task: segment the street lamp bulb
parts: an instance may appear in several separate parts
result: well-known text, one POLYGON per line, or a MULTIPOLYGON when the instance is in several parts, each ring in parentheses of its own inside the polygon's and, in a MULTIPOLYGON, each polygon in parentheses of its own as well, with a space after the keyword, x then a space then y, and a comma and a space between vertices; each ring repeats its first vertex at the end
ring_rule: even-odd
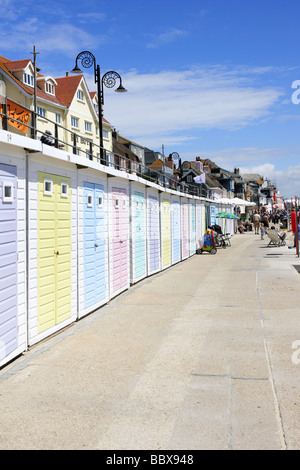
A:
POLYGON ((128 91, 123 87, 122 83, 115 91, 116 92, 123 93, 128 91))
POLYGON ((77 63, 75 67, 71 72, 72 73, 78 74, 82 73, 81 69, 77 66, 77 63))

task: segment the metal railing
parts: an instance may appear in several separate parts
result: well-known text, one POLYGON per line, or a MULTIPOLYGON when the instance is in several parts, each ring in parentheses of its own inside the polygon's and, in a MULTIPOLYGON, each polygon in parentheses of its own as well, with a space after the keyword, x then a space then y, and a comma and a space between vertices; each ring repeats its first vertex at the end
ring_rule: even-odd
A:
POLYGON ((0 107, 0 123, 2 120, 2 128, 15 133, 14 129, 27 128, 26 136, 40 140, 45 131, 39 130, 37 126, 37 119, 39 118, 46 122, 49 130, 51 131, 53 138, 52 146, 66 150, 70 149, 73 154, 80 155, 90 160, 99 162, 103 165, 135 175, 166 188, 196 196, 206 198, 208 197, 208 191, 205 184, 190 184, 180 181, 180 171, 176 174, 172 176, 160 171, 151 169, 151 168, 129 158, 114 152, 110 152, 103 148, 98 144, 79 134, 29 109, 10 99, 9 100, 16 105, 22 107, 31 117, 31 122, 27 121, 25 123, 23 117, 13 112, 6 103, 5 97, 0 107), (83 150, 78 144, 86 145, 87 149, 83 150), (66 139, 60 137, 61 133, 66 139))

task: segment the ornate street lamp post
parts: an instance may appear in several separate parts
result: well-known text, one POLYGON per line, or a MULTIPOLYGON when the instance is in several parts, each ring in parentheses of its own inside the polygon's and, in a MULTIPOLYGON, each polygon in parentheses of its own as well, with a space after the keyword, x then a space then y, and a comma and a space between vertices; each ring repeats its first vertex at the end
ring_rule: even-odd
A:
POLYGON ((109 88, 113 88, 116 84, 116 80, 119 79, 120 83, 119 87, 114 91, 119 92, 128 92, 123 86, 121 76, 117 72, 113 71, 106 72, 101 79, 100 71, 100 66, 96 64, 96 60, 94 56, 91 52, 87 51, 83 51, 77 55, 76 60, 75 67, 70 73, 82 73, 81 69, 78 66, 78 61, 81 61, 82 66, 85 68, 91 68, 94 64, 94 73, 95 83, 97 84, 98 106, 99 133, 100 145, 100 153, 101 163, 107 160, 103 158, 104 149, 103 146, 103 127, 102 123, 104 98, 103 87, 104 85, 109 88))

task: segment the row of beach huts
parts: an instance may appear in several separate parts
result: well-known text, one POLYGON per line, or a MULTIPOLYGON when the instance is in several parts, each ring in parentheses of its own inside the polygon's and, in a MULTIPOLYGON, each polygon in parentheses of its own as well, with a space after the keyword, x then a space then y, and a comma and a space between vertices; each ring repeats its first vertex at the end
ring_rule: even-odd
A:
MULTIPOLYGON (((212 201, 192 196, 162 187, 131 174, 101 165, 73 154, 44 145, 39 141, 0 130, 0 367, 4 366, 35 344, 91 313, 140 280, 159 272, 195 254, 207 226, 217 222, 216 213, 223 210, 231 210, 212 201)), ((223 231, 234 233, 233 220, 219 220, 223 231)))

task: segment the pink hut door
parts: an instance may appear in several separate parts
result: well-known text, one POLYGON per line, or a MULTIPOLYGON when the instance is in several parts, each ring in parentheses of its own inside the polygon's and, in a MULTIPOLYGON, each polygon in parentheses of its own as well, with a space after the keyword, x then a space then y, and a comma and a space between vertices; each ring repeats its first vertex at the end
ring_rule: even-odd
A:
POLYGON ((112 188, 113 194, 113 272, 113 292, 117 292, 128 285, 128 242, 129 220, 128 197, 126 189, 118 188, 112 188))

